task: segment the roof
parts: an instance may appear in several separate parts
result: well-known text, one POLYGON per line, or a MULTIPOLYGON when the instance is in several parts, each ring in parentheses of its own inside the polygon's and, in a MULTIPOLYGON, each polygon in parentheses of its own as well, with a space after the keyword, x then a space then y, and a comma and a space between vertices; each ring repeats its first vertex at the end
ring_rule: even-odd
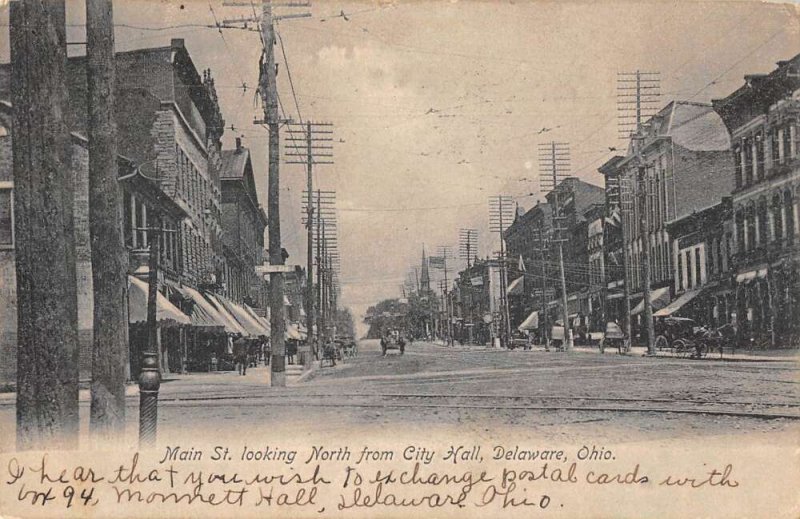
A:
POLYGON ((238 149, 222 150, 222 163, 220 175, 221 179, 242 179, 245 174, 247 162, 250 156, 250 152, 248 148, 242 147, 238 149))
POLYGON ((713 109, 711 105, 684 101, 677 101, 670 103, 665 110, 669 110, 667 121, 662 127, 662 134, 671 137, 673 142, 687 149, 697 151, 725 151, 730 149, 731 143, 729 134, 721 118, 713 109))

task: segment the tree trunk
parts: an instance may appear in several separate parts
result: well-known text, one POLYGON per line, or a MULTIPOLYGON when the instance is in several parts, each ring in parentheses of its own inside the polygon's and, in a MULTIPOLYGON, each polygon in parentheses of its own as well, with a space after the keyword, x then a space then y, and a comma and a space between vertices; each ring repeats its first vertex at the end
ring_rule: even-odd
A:
POLYGON ((79 419, 78 408, 78 326, 75 247, 70 135, 64 117, 67 110, 65 12, 64 0, 45 2, 10 2, 10 37, 12 70, 11 89, 13 107, 13 162, 18 314, 17 449, 74 448, 78 446, 79 419))
POLYGON ((112 0, 87 0, 87 72, 89 119, 89 217, 94 298, 91 403, 91 432, 99 439, 118 439, 124 435, 125 417, 125 366, 128 360, 127 286, 127 260, 121 225, 123 221, 120 187, 118 183, 117 154, 117 132, 113 113, 115 76, 112 0))

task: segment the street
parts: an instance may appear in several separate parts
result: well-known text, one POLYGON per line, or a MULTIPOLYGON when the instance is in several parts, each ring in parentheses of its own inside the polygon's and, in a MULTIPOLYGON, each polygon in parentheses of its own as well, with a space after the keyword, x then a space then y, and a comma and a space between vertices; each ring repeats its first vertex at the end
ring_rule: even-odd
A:
MULTIPOLYGON (((429 427, 455 428, 466 436, 490 437, 516 427, 556 441, 574 442, 586 437, 589 429, 594 441, 638 441, 761 433, 795 434, 800 420, 800 384, 796 359, 761 361, 733 361, 648 358, 578 350, 571 354, 539 351, 511 351, 462 346, 450 347, 415 341, 402 357, 394 350, 383 358, 377 341, 361 341, 358 357, 314 372, 311 377, 285 388, 271 388, 267 367, 252 368, 245 377, 229 372, 172 376, 162 383, 159 404, 159 444, 195 439, 196 431, 214 431, 217 440, 237 437, 244 430, 264 431, 265 438, 320 432, 331 435, 345 435, 361 430, 425 434, 429 427)), ((14 394, 4 394, 0 400, 0 450, 9 451, 14 447, 14 394)), ((127 437, 130 446, 136 446, 138 399, 133 386, 128 386, 127 437)), ((88 401, 81 401, 82 431, 88 432, 88 401)))

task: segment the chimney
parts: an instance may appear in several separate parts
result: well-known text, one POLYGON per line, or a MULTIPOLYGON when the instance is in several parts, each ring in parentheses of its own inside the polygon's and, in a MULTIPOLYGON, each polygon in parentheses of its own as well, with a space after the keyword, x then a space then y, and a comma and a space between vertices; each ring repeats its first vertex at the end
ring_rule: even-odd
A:
POLYGON ((241 143, 241 137, 236 137, 236 151, 239 152, 240 152, 242 148, 241 143))
POLYGON ((174 48, 184 48, 185 46, 185 40, 182 38, 175 38, 171 39, 171 47, 174 48))

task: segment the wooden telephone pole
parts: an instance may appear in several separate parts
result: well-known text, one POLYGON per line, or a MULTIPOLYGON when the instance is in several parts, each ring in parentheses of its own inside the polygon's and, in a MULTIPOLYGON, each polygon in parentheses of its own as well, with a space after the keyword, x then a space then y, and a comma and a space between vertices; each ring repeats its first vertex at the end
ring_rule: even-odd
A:
POLYGON ((77 448, 79 428, 78 395, 78 326, 73 198, 74 180, 71 173, 71 138, 64 116, 67 112, 65 10, 65 1, 54 0, 47 2, 10 1, 11 98, 13 106, 13 157, 18 346, 17 367, 17 449, 77 448))
POLYGON ((126 365, 128 358, 127 281, 127 257, 121 227, 122 198, 118 181, 116 124, 114 118, 115 68, 113 16, 112 0, 86 0, 86 7, 89 163, 89 216, 94 304, 93 318, 92 373, 90 422, 93 435, 109 440, 121 438, 124 433, 126 365))
MULTIPOLYGON (((268 194, 267 198, 269 258, 271 267, 283 265, 285 261, 281 244, 279 155, 280 151, 279 127, 281 123, 278 112, 277 74, 274 47, 276 42, 274 24, 277 20, 289 18, 310 17, 310 13, 279 15, 274 15, 272 7, 308 7, 308 3, 294 3, 274 4, 269 0, 262 0, 261 16, 241 18, 223 21, 225 27, 256 22, 260 24, 259 32, 263 48, 263 53, 260 65, 259 89, 265 114, 265 121, 255 121, 259 124, 266 122, 268 133, 268 194)), ((285 334, 286 326, 284 312, 284 280, 283 273, 276 269, 270 275, 271 373, 271 385, 277 387, 285 387, 286 383, 285 363, 286 359, 285 334)), ((252 2, 224 2, 224 6, 254 7, 252 2)))
POLYGON ((500 331, 501 347, 507 347, 510 341, 510 316, 507 290, 508 286, 507 279, 507 267, 504 232, 513 222, 515 208, 511 196, 501 195, 490 197, 489 218, 490 232, 498 232, 500 247, 498 258, 500 272, 500 310, 501 316, 500 331))
MULTIPOLYGON (((651 294, 650 250, 647 214, 648 181, 646 177, 646 167, 641 150, 644 139, 643 120, 657 113, 660 102, 660 72, 631 71, 618 73, 618 102, 619 128, 622 137, 631 139, 636 160, 636 170, 632 179, 636 184, 636 193, 640 219, 631 226, 638 231, 642 254, 642 262, 644 321, 647 337, 647 350, 649 355, 655 355, 654 328, 651 294)), ((629 296, 626 295, 628 311, 627 326, 630 339, 630 311, 629 296)), ((631 244, 635 238, 631 236, 631 244)), ((623 238, 623 248, 626 248, 623 238)))
POLYGON ((570 334, 568 304, 568 298, 563 255, 563 243, 567 241, 565 224, 566 218, 563 214, 559 202, 559 194, 557 189, 562 180, 567 177, 570 166, 569 143, 550 141, 552 142, 539 145, 539 162, 540 170, 548 176, 542 178, 544 186, 548 184, 553 195, 554 206, 552 211, 553 227, 553 242, 558 245, 560 279, 561 283, 562 301, 563 310, 562 314, 564 335, 563 342, 566 351, 572 351, 573 345, 573 340, 570 334))
MULTIPOLYGON (((314 276, 313 272, 314 262, 314 236, 313 169, 313 164, 333 164, 332 157, 332 136, 331 123, 317 123, 309 121, 299 124, 289 124, 286 155, 291 159, 286 161, 287 164, 300 164, 306 166, 307 180, 307 188, 304 193, 305 201, 304 223, 307 230, 307 283, 305 299, 308 344, 313 344, 315 316, 314 291, 314 276)), ((319 345, 319 328, 316 339, 319 345)))

